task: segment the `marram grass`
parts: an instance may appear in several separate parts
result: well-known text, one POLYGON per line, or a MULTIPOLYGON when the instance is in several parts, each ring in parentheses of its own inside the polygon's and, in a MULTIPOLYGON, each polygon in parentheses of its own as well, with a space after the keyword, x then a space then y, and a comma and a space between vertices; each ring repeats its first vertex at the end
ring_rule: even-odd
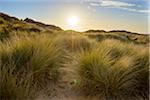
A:
MULTIPOLYGON (((85 51, 81 52, 75 56, 73 61, 72 62, 73 67, 76 69, 77 74, 77 86, 81 92, 82 93, 88 96, 98 96, 100 100, 133 100, 131 99, 139 100, 143 100, 148 99, 148 77, 149 73, 148 68, 149 64, 148 59, 149 61, 148 53, 149 55, 148 50, 143 51, 143 55, 137 52, 134 50, 140 47, 135 47, 131 44, 129 44, 117 42, 113 40, 113 41, 110 42, 112 44, 107 44, 108 42, 104 41, 100 44, 99 44, 94 48, 90 51, 85 51), (111 46, 112 48, 109 47, 111 46)), ((142 48, 140 49, 144 49, 146 48, 142 48)))
POLYGON ((60 32, 60 34, 48 35, 49 34, 33 35, 18 35, 12 36, 8 39, 4 39, 4 40, 0 42, 0 79, 1 77, 0 84, 1 88, 0 95, 1 100, 25 100, 37 98, 37 96, 44 94, 46 95, 53 94, 54 85, 57 85, 58 81, 62 76, 60 76, 60 69, 63 67, 68 68, 67 72, 70 68, 73 73, 73 77, 75 78, 75 90, 81 94, 90 97, 98 97, 98 100, 147 100, 149 93, 148 88, 149 68, 149 48, 145 45, 136 45, 132 43, 128 43, 122 42, 118 40, 112 39, 106 39, 100 42, 93 41, 85 36, 81 35, 67 34, 63 33, 63 36, 60 32))
MULTIPOLYGON (((23 78, 25 80, 29 80, 31 84, 29 85, 35 85, 36 89, 40 91, 42 91, 42 89, 51 88, 53 88, 53 84, 56 84, 57 80, 58 82, 59 73, 59 69, 62 65, 65 60, 65 50, 63 49, 64 48, 56 45, 55 40, 53 40, 44 35, 40 35, 40 36, 33 37, 23 36, 20 37, 16 36, 7 41, 1 42, 0 49, 1 47, 0 54, 1 72, 5 72, 5 69, 7 69, 7 66, 4 65, 10 65, 11 68, 12 66, 13 72, 11 73, 7 72, 1 75, 4 75, 4 78, 0 85, 4 92, 0 94, 2 99, 3 99, 3 96, 8 93, 9 95, 13 89, 14 92, 13 93, 11 99, 13 99, 18 98, 14 96, 19 96, 19 95, 22 91, 15 90, 17 87, 17 89, 21 87, 16 86, 15 84, 18 84, 19 80, 23 78), (10 88, 2 86, 5 85, 5 81, 7 81, 9 87, 9 84, 12 85, 12 89, 3 89, 6 88, 10 88), (13 76, 16 75, 18 76, 13 76), (6 79, 9 78, 8 80, 6 79)), ((26 91, 26 90, 27 89, 23 90, 26 91)))

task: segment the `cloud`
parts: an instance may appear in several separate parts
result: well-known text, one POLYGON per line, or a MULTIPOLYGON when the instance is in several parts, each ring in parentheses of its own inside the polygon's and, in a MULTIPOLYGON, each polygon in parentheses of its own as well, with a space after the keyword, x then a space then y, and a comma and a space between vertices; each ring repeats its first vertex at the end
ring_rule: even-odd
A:
POLYGON ((139 12, 144 13, 150 13, 150 10, 139 10, 139 12))
POLYGON ((132 7, 137 5, 133 4, 132 4, 119 1, 114 1, 108 0, 110 1, 106 0, 102 0, 100 4, 102 6, 110 7, 108 6, 117 7, 132 7))
POLYGON ((129 8, 125 8, 121 7, 120 9, 126 10, 132 12, 133 12, 146 13, 150 13, 150 10, 145 10, 137 9, 129 8))
POLYGON ((97 3, 90 3, 91 6, 101 6, 97 3))
POLYGON ((102 0, 82 0, 85 2, 100 2, 102 0))
POLYGON ((86 0, 84 1, 89 2, 90 6, 93 6, 98 7, 98 6, 102 7, 113 8, 120 9, 132 12, 146 13, 150 13, 150 11, 148 10, 140 9, 143 7, 140 5, 135 4, 131 3, 128 3, 120 1, 115 0, 117 1, 111 0, 86 0))

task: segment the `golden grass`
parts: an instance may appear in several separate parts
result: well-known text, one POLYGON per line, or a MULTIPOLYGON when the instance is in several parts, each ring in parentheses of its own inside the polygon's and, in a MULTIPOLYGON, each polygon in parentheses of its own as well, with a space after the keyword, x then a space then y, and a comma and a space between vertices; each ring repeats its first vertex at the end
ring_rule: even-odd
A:
POLYGON ((2 77, 0 84, 2 90, 4 90, 0 92, 0 97, 3 99, 19 99, 23 98, 28 99, 34 98, 39 92, 44 91, 45 94, 53 94, 53 89, 56 84, 61 76, 59 75, 61 67, 66 66, 66 68, 70 68, 73 73, 73 76, 76 78, 75 83, 75 90, 80 93, 86 96, 91 97, 95 97, 103 100, 126 100, 133 99, 142 100, 148 99, 148 87, 149 65, 149 48, 145 45, 136 45, 132 43, 124 42, 114 39, 106 39, 100 42, 97 42, 88 38, 82 34, 78 35, 73 34, 57 33, 59 34, 48 35, 50 34, 32 35, 26 34, 12 36, 8 39, 6 39, 0 42, 0 77, 2 77), (22 80, 21 83, 17 80, 22 80))
MULTIPOLYGON (((86 51, 82 52, 77 55, 76 56, 72 62, 72 64, 76 70, 78 76, 76 80, 78 81, 77 87, 79 87, 79 89, 83 94, 93 96, 99 96, 99 99, 110 100, 125 100, 143 98, 143 100, 148 98, 148 68, 149 63, 148 62, 149 59, 147 55, 150 53, 144 51, 148 51, 149 50, 144 50, 143 52, 138 54, 137 48, 139 48, 137 45, 137 47, 132 44, 124 43, 119 42, 114 40, 105 40, 99 44, 94 48, 90 51, 86 51), (144 81, 141 80, 143 79, 144 81), (142 87, 141 89, 139 88, 142 87)), ((142 47, 141 49, 146 49, 142 47)))
MULTIPOLYGON (((39 89, 40 92, 41 90, 49 87, 57 82, 59 75, 59 69, 62 65, 65 60, 65 50, 54 42, 56 40, 53 40, 49 38, 45 35, 39 35, 41 36, 32 37, 24 36, 18 37, 16 36, 11 38, 11 39, 0 43, 0 54, 1 70, 3 73, 3 67, 5 70, 5 66, 7 70, 7 66, 4 65, 12 65, 13 70, 14 68, 13 73, 18 76, 16 77, 14 78, 13 76, 7 78, 14 79, 13 81, 17 81, 16 80, 15 78, 21 79, 30 80, 31 83, 35 85, 36 85, 36 89, 39 89)), ((3 88, 3 85, 6 83, 3 82, 0 84, 3 88)), ((19 91, 14 92, 17 93, 14 95, 19 95, 19 91)), ((11 92, 11 90, 9 91, 10 90, 5 91, 5 89, 3 89, 3 91, 8 92, 11 92)), ((5 76, 5 75, 9 75, 9 73, 4 73, 4 78, 5 76)), ((15 99, 15 97, 13 98, 12 96, 12 99, 15 99)), ((4 80, 7 80, 5 77, 4 80)), ((3 95, 2 93, 2 97, 3 99, 3 95)))

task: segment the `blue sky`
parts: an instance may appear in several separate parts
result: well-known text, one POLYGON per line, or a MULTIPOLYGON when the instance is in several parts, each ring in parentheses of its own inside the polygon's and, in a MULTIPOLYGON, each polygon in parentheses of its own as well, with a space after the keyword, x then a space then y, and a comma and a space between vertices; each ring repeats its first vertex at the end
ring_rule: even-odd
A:
POLYGON ((89 29, 93 29, 116 30, 126 30, 134 32, 143 33, 148 33, 148 15, 150 14, 149 5, 149 0, 0 0, 0 12, 6 13, 10 15, 18 17, 23 19, 27 17, 32 18, 36 20, 41 21, 48 24, 53 24, 61 27, 64 29, 71 29, 73 28, 68 26, 67 20, 69 17, 74 16, 78 17, 79 21, 77 27, 74 29, 80 31, 84 31, 89 29))

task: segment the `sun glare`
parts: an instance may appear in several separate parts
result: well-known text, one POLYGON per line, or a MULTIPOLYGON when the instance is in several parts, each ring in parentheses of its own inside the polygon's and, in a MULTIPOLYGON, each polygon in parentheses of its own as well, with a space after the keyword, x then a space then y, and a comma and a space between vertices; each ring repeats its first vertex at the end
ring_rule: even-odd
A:
POLYGON ((77 27, 79 22, 79 18, 75 16, 71 16, 73 17, 69 17, 67 20, 68 24, 71 28, 76 28, 77 27))

